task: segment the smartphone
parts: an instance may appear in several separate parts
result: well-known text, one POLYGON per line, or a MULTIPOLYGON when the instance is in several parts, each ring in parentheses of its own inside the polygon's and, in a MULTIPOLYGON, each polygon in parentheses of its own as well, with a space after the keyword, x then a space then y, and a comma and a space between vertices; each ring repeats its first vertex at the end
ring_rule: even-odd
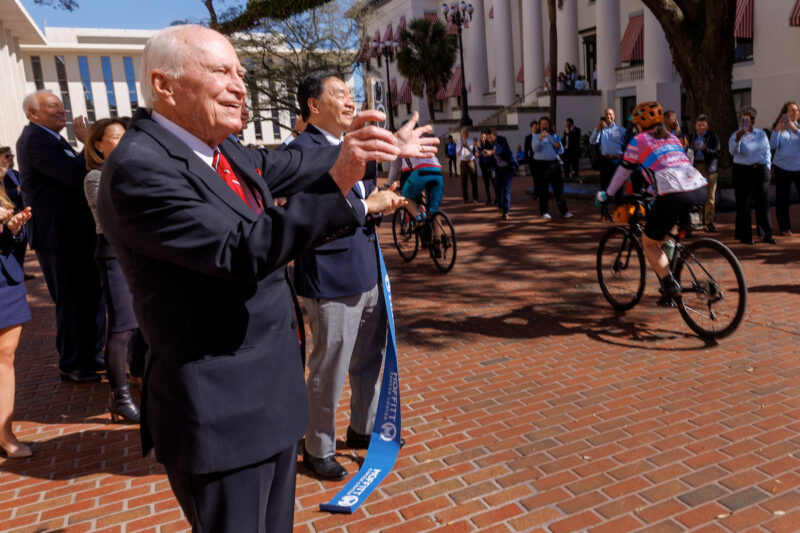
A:
POLYGON ((742 117, 742 129, 744 130, 748 130, 750 126, 750 118, 749 116, 746 116, 742 117))
POLYGON ((781 121, 783 125, 784 128, 788 127, 789 123, 789 121, 788 114, 784 113, 781 117, 781 121))

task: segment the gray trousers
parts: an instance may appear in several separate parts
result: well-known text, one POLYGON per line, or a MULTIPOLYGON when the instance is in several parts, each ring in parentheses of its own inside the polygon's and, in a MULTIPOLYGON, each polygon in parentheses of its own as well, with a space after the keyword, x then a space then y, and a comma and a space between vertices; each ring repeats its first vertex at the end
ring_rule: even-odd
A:
POLYGON ((349 373, 351 391, 350 410, 350 427, 359 434, 371 434, 377 409, 380 389, 379 384, 380 372, 385 352, 387 329, 387 316, 377 285, 365 293, 336 299, 303 299, 311 332, 313 346, 308 359, 309 373, 307 384, 309 407, 309 423, 305 438, 305 449, 312 457, 323 458, 334 455, 336 447, 336 411, 346 375, 349 373))

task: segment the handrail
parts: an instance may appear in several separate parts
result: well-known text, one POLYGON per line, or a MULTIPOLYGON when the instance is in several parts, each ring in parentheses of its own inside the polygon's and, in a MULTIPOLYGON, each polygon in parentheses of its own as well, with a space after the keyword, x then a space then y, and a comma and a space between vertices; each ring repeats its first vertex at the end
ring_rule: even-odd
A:
POLYGON ((496 111, 481 121, 481 124, 485 124, 489 123, 493 120, 496 120, 498 127, 499 125, 499 116, 511 109, 513 107, 523 102, 528 96, 545 88, 545 86, 541 85, 528 92, 517 98, 510 104, 496 111))

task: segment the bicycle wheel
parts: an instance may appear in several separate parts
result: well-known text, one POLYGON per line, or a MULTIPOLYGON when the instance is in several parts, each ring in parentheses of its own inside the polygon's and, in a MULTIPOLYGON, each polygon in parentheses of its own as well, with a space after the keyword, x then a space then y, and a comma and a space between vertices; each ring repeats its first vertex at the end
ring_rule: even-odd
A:
POLYGON ((681 284, 682 292, 679 310, 684 320, 691 329, 703 338, 712 339, 719 339, 731 334, 737 328, 744 316, 747 297, 747 289, 742 267, 732 251, 722 243, 713 239, 703 238, 694 242, 683 249, 676 265, 674 275, 681 284))
POLYGON ((644 292, 646 276, 646 268, 642 246, 638 239, 626 227, 616 226, 609 229, 602 237, 597 252, 596 266, 598 279, 602 293, 614 309, 622 311, 630 309, 639 302, 644 292))
POLYGON ((393 218, 392 227, 393 238, 395 246, 402 259, 406 262, 413 260, 417 253, 419 248, 419 239, 417 234, 412 227, 413 216, 405 207, 401 207, 395 211, 393 218))
POLYGON ((436 267, 443 273, 449 272, 453 267, 456 259, 457 247, 457 243, 454 228, 448 216, 444 212, 438 211, 432 215, 429 221, 429 225, 431 233, 431 243, 429 248, 431 257, 436 267))

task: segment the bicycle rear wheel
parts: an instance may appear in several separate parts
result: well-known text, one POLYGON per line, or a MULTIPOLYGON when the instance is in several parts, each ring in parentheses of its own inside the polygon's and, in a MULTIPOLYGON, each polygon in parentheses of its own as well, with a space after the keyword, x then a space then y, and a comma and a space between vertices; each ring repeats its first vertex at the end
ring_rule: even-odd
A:
POLYGON ((419 238, 417 232, 412 228, 414 219, 410 212, 405 207, 401 207, 394 212, 392 226, 393 240, 398 253, 405 262, 410 262, 417 254, 419 247, 419 238))
POLYGON ((642 246, 638 239, 626 227, 616 226, 609 229, 602 237, 597 251, 596 268, 599 282, 602 293, 614 309, 622 311, 630 309, 639 302, 644 292, 646 275, 646 268, 642 246))
POLYGON ((713 239, 704 238, 696 241, 684 248, 676 265, 674 275, 681 285, 682 293, 679 310, 684 320, 691 329, 703 338, 712 339, 719 339, 729 335, 738 327, 745 313, 747 297, 747 289, 742 267, 732 251, 722 243, 713 239))
POLYGON ((438 211, 430 216, 429 225, 431 231, 430 254, 435 266, 443 273, 449 272, 453 267, 456 259, 457 249, 457 243, 454 228, 450 219, 444 212, 438 211))

